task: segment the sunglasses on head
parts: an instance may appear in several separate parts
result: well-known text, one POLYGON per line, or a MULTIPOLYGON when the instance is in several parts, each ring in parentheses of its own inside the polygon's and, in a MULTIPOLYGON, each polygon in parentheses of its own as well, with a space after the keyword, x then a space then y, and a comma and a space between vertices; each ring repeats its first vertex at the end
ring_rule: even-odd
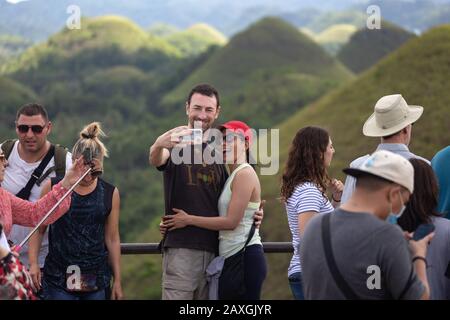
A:
POLYGON ((17 129, 18 129, 20 133, 27 133, 31 127, 32 132, 37 134, 42 133, 42 132, 45 127, 46 126, 34 125, 17 125, 17 129))

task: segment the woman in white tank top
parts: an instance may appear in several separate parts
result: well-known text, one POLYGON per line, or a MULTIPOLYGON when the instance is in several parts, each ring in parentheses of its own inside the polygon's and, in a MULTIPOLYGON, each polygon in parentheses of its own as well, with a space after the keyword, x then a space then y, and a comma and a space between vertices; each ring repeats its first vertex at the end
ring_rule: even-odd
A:
MULTIPOLYGON (((249 149, 252 142, 252 132, 246 124, 240 121, 231 121, 220 126, 223 138, 223 154, 224 162, 228 167, 230 175, 226 182, 218 202, 219 212, 219 217, 208 217, 198 216, 193 213, 187 213, 176 208, 172 208, 177 214, 165 218, 164 224, 169 231, 188 226, 194 226, 219 231, 219 255, 228 258, 242 249, 249 235, 251 227, 254 221, 254 214, 259 208, 261 201, 261 188, 258 176, 253 168, 249 163, 249 149)), ((245 252, 245 269, 246 299, 259 300, 262 285, 267 272, 266 262, 258 229, 257 227, 253 236, 247 245, 245 252)))

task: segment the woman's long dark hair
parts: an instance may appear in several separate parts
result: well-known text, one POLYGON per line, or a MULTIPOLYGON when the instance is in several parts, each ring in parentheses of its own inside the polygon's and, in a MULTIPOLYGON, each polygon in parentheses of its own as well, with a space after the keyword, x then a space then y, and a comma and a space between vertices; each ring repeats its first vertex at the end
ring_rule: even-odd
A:
POLYGON ((420 224, 427 223, 431 223, 432 216, 441 216, 436 210, 438 202, 438 183, 434 172, 431 166, 423 160, 417 159, 411 159, 410 161, 414 168, 414 190, 406 206, 405 212, 403 214, 397 221, 401 228, 409 232, 415 231, 420 224))
POLYGON ((309 126, 299 130, 296 134, 291 145, 288 157, 282 177, 281 192, 281 199, 285 201, 291 196, 296 186, 305 182, 313 182, 325 194, 327 184, 330 180, 324 162, 324 157, 330 138, 329 133, 325 130, 318 127, 309 126))

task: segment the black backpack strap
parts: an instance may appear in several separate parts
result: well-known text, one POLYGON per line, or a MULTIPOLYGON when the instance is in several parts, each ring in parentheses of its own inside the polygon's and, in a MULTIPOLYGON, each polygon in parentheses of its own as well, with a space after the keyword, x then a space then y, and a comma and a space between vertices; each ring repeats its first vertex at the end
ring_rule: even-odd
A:
POLYGON ((7 159, 8 159, 13 149, 14 145, 17 140, 15 139, 11 139, 13 140, 8 140, 4 141, 1 145, 1 147, 6 158, 7 159))
POLYGON ((325 255, 328 266, 332 276, 336 284, 341 291, 344 295, 346 299, 351 300, 359 300, 358 296, 357 296, 344 279, 337 266, 332 249, 331 242, 330 224, 331 214, 327 214, 323 217, 321 226, 323 245, 325 255))
POLYGON ((31 190, 37 181, 41 176, 45 168, 53 157, 54 156, 55 148, 52 144, 49 150, 37 168, 35 169, 26 185, 23 189, 19 191, 16 196, 22 199, 27 200, 28 200, 31 193, 31 190))
POLYGON ((55 148, 55 153, 54 157, 55 165, 54 171, 55 170, 57 176, 64 176, 66 171, 66 159, 68 151, 67 148, 64 147, 56 143, 55 148))
POLYGON ((59 176, 51 178, 51 188, 53 188, 53 186, 59 183, 63 178, 64 177, 59 176))
POLYGON ((56 146, 55 144, 55 151, 54 158, 55 166, 50 167, 45 173, 41 175, 41 177, 35 182, 38 186, 53 172, 55 172, 56 176, 60 176, 63 177, 65 176, 66 166, 66 157, 68 150, 64 147, 57 144, 56 146))

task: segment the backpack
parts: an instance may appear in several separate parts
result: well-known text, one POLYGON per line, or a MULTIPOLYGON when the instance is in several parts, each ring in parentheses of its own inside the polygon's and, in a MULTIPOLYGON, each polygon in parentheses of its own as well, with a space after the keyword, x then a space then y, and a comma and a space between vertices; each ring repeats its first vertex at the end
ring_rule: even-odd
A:
MULTIPOLYGON (((42 176, 38 181, 38 184, 54 171, 55 171, 56 175, 62 177, 65 175, 66 167, 66 157, 68 149, 56 143, 55 148, 55 154, 54 156, 55 166, 48 169, 42 176)), ((1 146, 2 149, 7 160, 11 153, 15 143, 18 139, 11 139, 3 142, 1 146)))

